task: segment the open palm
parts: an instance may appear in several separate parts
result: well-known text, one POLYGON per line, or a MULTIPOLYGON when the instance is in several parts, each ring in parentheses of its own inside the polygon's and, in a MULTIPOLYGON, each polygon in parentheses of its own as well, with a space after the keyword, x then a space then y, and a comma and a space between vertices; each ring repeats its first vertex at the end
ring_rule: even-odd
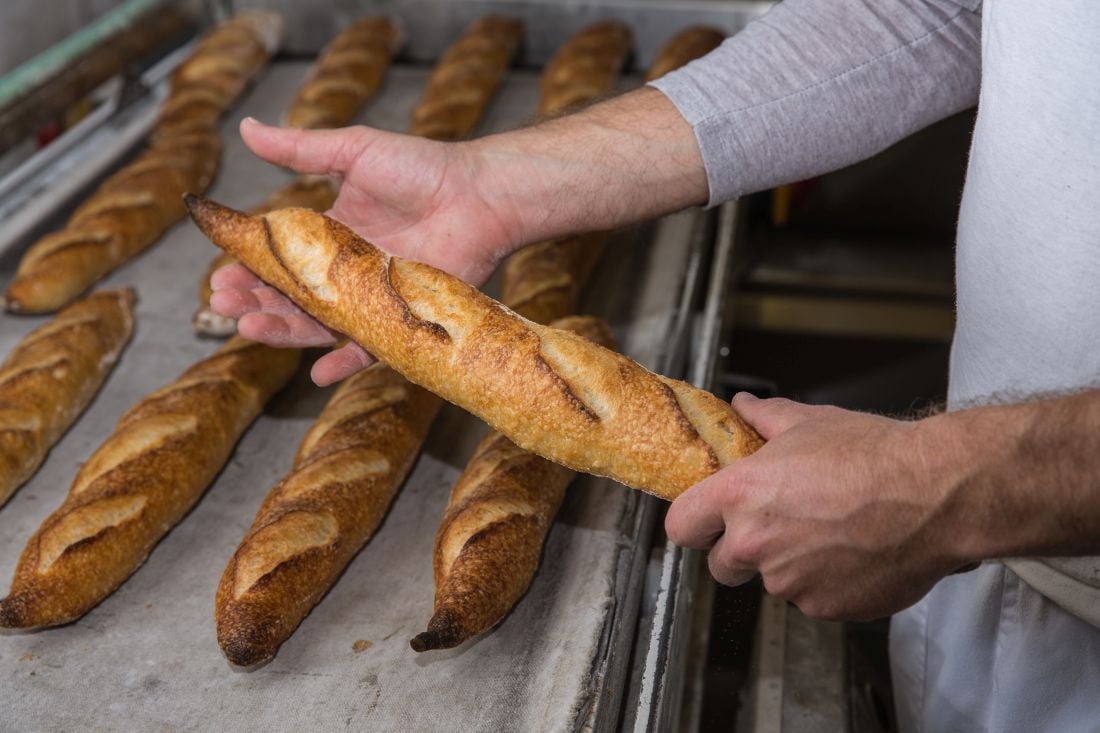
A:
MULTIPOLYGON (((519 227, 505 202, 487 200, 475 157, 464 154, 463 147, 361 127, 316 131, 272 128, 247 118, 240 127, 244 142, 262 159, 304 173, 331 175, 343 179, 339 196, 329 214, 387 252, 430 264, 478 286, 486 280, 501 256, 518 244, 519 227)), ((214 292, 210 304, 219 313, 237 319, 240 335, 278 347, 304 347, 334 345, 339 338, 239 264, 216 271, 211 282, 214 292)), ((356 344, 350 343, 325 355, 313 366, 313 379, 321 385, 337 382, 371 363, 371 357, 356 344)))

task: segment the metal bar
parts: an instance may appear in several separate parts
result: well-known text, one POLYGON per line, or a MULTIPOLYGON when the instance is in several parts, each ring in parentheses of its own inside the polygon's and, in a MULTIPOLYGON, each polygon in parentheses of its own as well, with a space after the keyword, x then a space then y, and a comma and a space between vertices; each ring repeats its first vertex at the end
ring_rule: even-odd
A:
POLYGON ((139 16, 160 5, 164 4, 165 0, 127 0, 126 2, 42 53, 24 63, 0 79, 0 109, 34 89, 72 64, 85 53, 133 23, 139 16))

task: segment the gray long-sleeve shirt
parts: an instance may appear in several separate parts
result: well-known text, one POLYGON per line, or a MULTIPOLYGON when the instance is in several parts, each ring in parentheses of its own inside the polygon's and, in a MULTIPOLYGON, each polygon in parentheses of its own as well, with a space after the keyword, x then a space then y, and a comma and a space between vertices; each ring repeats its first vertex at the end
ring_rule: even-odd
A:
MULTIPOLYGON (((968 0, 786 0, 708 56, 653 82, 693 125, 706 167, 711 204, 781 183, 802 179, 866 158, 916 130, 979 102, 957 236, 957 324, 951 358, 950 407, 1015 401, 1100 387, 1100 66, 1100 1, 1076 0, 968 0)), ((1077 617, 1100 628, 1100 558, 1007 560, 1008 566, 1032 587, 1077 617)))

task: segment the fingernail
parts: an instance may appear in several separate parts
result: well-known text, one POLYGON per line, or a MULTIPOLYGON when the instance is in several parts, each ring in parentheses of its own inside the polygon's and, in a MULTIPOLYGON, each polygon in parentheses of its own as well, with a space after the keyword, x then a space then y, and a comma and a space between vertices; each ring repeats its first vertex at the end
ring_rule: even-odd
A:
POLYGON ((735 394, 732 401, 734 402, 745 401, 751 401, 760 400, 757 396, 750 392, 746 391, 742 391, 735 394))

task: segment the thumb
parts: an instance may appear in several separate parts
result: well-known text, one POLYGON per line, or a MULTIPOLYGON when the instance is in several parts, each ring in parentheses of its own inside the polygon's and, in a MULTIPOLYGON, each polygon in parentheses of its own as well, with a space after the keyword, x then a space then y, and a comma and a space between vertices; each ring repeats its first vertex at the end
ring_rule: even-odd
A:
POLYGON ((243 141, 257 156, 271 163, 303 173, 343 176, 357 158, 376 136, 376 132, 366 127, 356 127, 327 130, 310 130, 273 127, 249 117, 241 121, 240 131, 243 141))
POLYGON ((764 439, 769 441, 798 424, 812 418, 819 408, 782 398, 761 399, 747 392, 741 392, 735 395, 731 403, 737 413, 753 427, 764 439))

